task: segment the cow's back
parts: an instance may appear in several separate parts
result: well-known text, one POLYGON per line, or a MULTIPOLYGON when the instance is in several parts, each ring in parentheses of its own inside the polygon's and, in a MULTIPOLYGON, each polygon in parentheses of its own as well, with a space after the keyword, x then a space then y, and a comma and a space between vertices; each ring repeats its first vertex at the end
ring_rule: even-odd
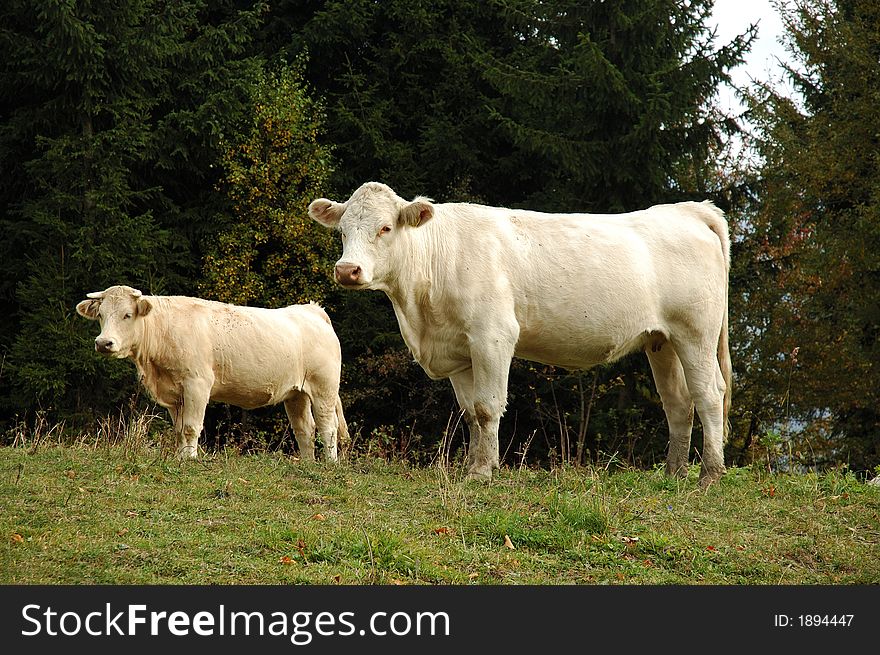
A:
POLYGON ((295 389, 302 389, 309 371, 315 368, 315 350, 329 354, 318 358, 339 365, 339 345, 325 312, 316 305, 297 305, 276 309, 240 306, 182 296, 152 297, 156 309, 148 317, 158 343, 154 353, 159 367, 165 370, 165 378, 178 379, 187 375, 213 377, 212 400, 249 408, 275 404, 283 401, 295 389))
POLYGON ((721 244, 700 213, 713 211, 701 203, 680 203, 624 214, 550 214, 523 210, 452 204, 435 206, 436 240, 451 252, 435 258, 443 263, 445 298, 434 300, 464 324, 483 313, 513 313, 519 330, 516 355, 531 360, 577 369, 612 360, 642 346, 649 332, 669 333, 672 323, 693 311, 721 311, 719 290, 726 290, 726 260, 721 244))

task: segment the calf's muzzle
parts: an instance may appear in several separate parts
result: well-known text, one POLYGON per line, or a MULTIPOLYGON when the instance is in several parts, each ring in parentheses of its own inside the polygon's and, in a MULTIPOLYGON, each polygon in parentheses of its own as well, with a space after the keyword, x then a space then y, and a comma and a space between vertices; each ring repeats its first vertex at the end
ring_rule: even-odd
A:
POLYGON ((116 351, 114 340, 99 336, 95 340, 95 350, 100 353, 112 353, 116 351))

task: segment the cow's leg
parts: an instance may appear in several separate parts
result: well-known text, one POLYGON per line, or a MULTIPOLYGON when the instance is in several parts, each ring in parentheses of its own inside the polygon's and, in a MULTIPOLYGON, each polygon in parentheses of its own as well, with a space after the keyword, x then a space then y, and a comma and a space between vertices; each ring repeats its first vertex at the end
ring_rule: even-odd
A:
POLYGON ((494 333, 489 339, 476 342, 484 345, 481 349, 472 349, 472 369, 455 375, 451 377, 457 398, 463 410, 471 432, 470 445, 468 451, 468 477, 474 479, 491 479, 492 469, 500 467, 498 427, 506 405, 508 375, 514 347, 494 333))
POLYGON ((667 459, 667 474, 686 478, 688 470, 689 454, 694 414, 694 405, 689 392, 681 362, 671 342, 665 341, 653 341, 646 351, 658 392, 661 398, 669 429, 669 445, 667 459))
POLYGON ((203 428, 205 411, 210 398, 210 393, 212 382, 196 379, 184 383, 183 388, 182 405, 178 408, 175 427, 178 437, 178 458, 198 458, 198 440, 203 428))
POLYGON ((726 471, 723 457, 724 425, 723 410, 725 386, 716 355, 717 344, 706 339, 674 339, 675 348, 682 365, 688 388, 703 426, 703 446, 700 485, 706 486, 720 479, 726 471))
POLYGON ((336 409, 337 394, 335 390, 331 393, 314 394, 311 398, 312 412, 314 416, 317 432, 323 443, 323 451, 325 460, 334 462, 338 460, 338 446, 337 442, 338 424, 336 409))
POLYGON ((314 445, 315 425, 311 410, 311 402, 307 394, 296 391, 283 403, 292 428, 298 447, 301 459, 305 461, 315 461, 314 445))
MULTIPOLYGON (((474 393, 473 370, 468 369, 450 377, 454 392, 468 428, 469 436, 468 459, 469 476, 472 466, 477 459, 477 451, 482 447, 482 439, 481 430, 476 418, 474 407, 474 393)), ((491 467, 488 475, 491 477, 491 467)))

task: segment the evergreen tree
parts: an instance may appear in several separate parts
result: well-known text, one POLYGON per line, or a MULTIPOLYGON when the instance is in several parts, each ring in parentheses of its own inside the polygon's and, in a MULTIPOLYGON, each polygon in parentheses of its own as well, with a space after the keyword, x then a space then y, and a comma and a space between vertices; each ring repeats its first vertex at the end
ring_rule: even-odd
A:
POLYGON ((65 413, 108 409, 129 393, 135 381, 130 369, 99 359, 92 350, 94 327, 75 316, 73 306, 85 293, 123 282, 153 292, 182 287, 198 256, 191 245, 202 238, 198 217, 213 186, 210 170, 222 124, 244 106, 246 79, 256 67, 242 50, 257 25, 257 14, 202 2, 166 3, 154 0, 56 2, 9 0, 0 11, 0 171, 5 181, 0 197, 3 324, 0 338, 5 364, 0 384, 9 414, 42 408, 65 413))
POLYGON ((516 37, 503 25, 501 9, 494 3, 477 0, 430 0, 416 3, 409 0, 328 0, 319 3, 275 2, 266 23, 264 44, 268 52, 311 53, 305 76, 328 105, 327 140, 335 146, 338 163, 331 183, 340 196, 348 194, 365 181, 378 180, 388 184, 406 198, 420 193, 436 196, 438 200, 481 200, 489 202, 507 202, 504 194, 526 163, 512 156, 510 142, 486 114, 487 94, 492 90, 480 75, 480 66, 473 56, 474 44, 500 55, 517 47, 516 37))
POLYGON ((726 133, 735 128, 710 103, 720 82, 729 81, 729 70, 741 61, 755 34, 754 28, 717 49, 707 23, 714 0, 683 3, 672 0, 626 0, 607 2, 505 0, 507 27, 518 35, 522 45, 505 58, 480 53, 484 76, 499 93, 491 107, 492 115, 518 147, 526 151, 532 161, 529 204, 546 210, 613 212, 640 209, 659 202, 707 197, 713 190, 712 159, 726 133))
POLYGON ((755 324, 752 332, 751 407, 757 431, 780 430, 791 439, 792 453, 807 465, 844 461, 858 469, 869 469, 880 462, 880 256, 880 132, 880 6, 870 0, 801 0, 778 5, 787 28, 787 45, 796 62, 786 70, 798 94, 794 99, 769 84, 758 86, 751 97, 752 119, 758 127, 757 146, 762 159, 757 191, 759 200, 749 236, 755 284, 750 290, 755 324))

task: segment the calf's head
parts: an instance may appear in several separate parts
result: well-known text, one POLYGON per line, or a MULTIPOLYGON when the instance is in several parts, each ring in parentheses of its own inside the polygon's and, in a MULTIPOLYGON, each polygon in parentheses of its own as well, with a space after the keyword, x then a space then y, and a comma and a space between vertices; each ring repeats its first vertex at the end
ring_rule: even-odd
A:
POLYGON ((139 344, 143 334, 143 318, 153 309, 150 301, 142 296, 140 291, 127 286, 113 286, 103 291, 86 294, 88 299, 77 304, 76 312, 87 319, 100 321, 101 332, 95 340, 95 350, 100 353, 119 358, 128 357, 139 344))
POLYGON ((434 209, 429 199, 419 197, 411 202, 405 201, 386 185, 375 182, 367 182, 356 190, 344 204, 323 198, 316 199, 309 206, 309 216, 326 227, 335 228, 342 236, 343 252, 335 267, 335 276, 338 283, 345 287, 355 289, 384 289, 405 255, 406 231, 421 226, 433 217, 434 209))

